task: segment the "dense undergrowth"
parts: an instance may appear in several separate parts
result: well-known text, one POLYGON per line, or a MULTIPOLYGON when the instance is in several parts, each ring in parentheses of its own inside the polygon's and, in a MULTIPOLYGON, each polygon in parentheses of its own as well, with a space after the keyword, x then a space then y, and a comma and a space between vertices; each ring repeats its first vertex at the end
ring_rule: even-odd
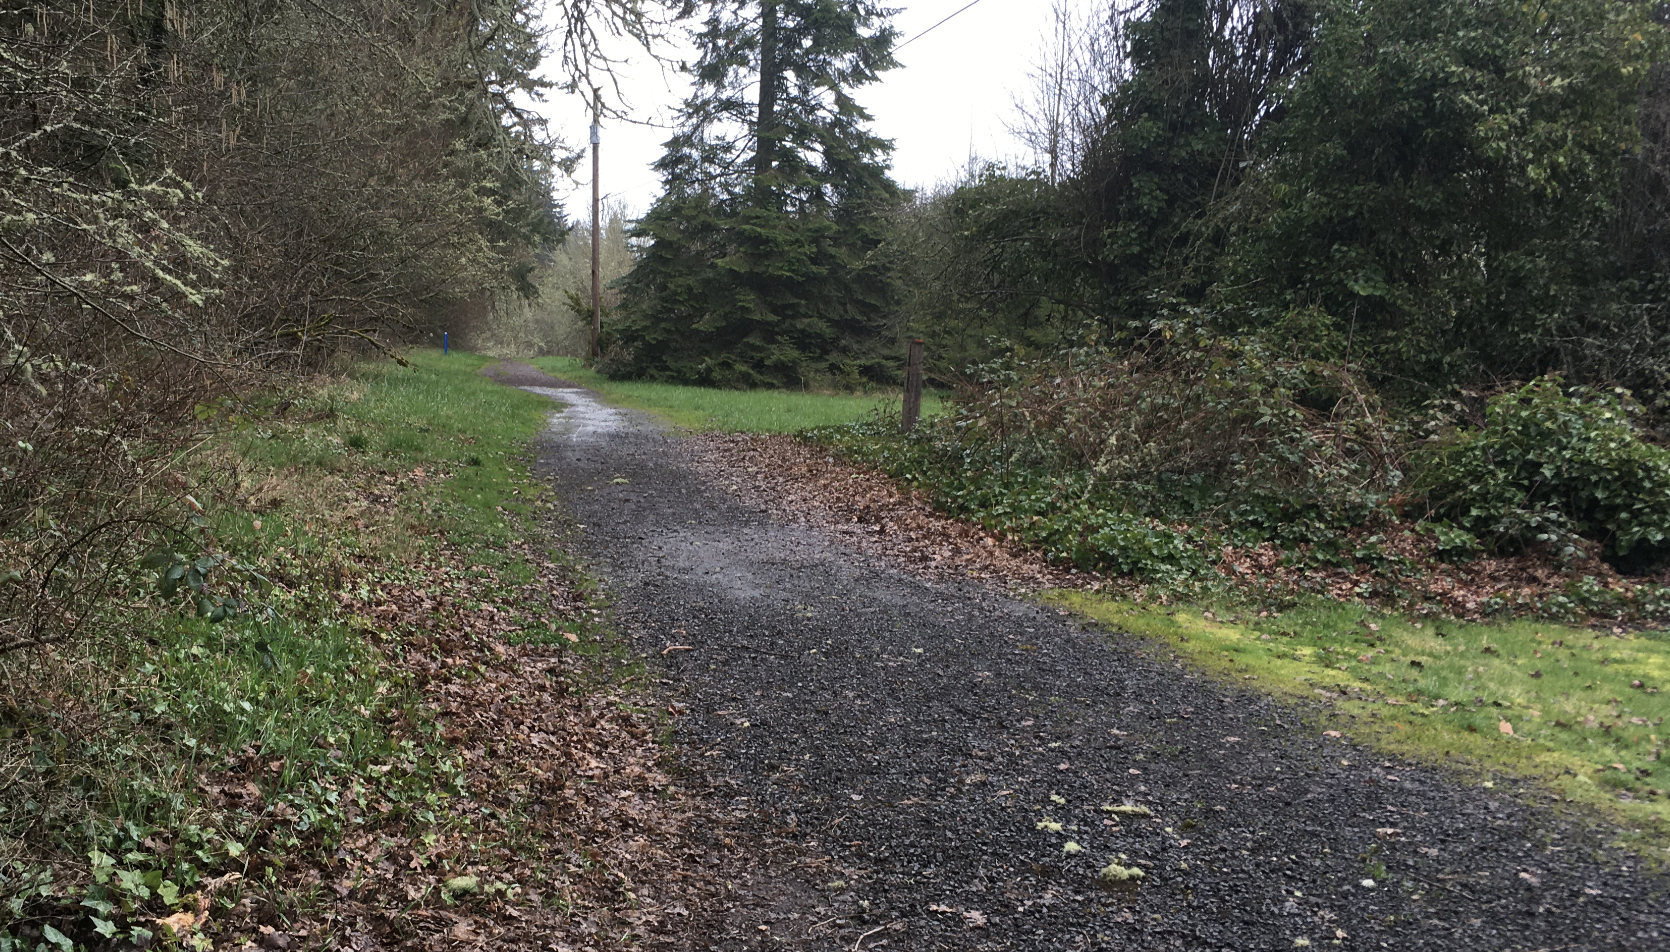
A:
POLYGON ((1648 620, 1670 614, 1670 592, 1663 574, 1670 551, 1670 451, 1654 443, 1626 394, 1565 387, 1554 377, 1493 396, 1476 426, 1437 407, 1420 416, 1383 408, 1371 388, 1347 366, 1281 355, 1255 338, 1225 337, 1190 323, 1157 323, 1113 347, 1089 347, 1041 357, 1013 355, 978 366, 950 411, 905 436, 887 416, 808 434, 929 494, 937 506, 1036 546, 1051 560, 1166 591, 1237 590, 1265 599, 1316 593, 1470 615, 1513 613, 1648 620))
POLYGON ((113 575, 100 638, 0 656, 0 922, 0 948, 145 947, 159 942, 199 948, 289 932, 283 943, 330 946, 349 923, 320 917, 319 906, 375 884, 374 855, 363 874, 348 874, 366 854, 405 854, 406 893, 367 902, 385 911, 505 900, 536 877, 559 899, 562 863, 534 878, 525 872, 551 844, 528 844, 544 832, 526 803, 508 802, 436 695, 465 698, 477 680, 501 696, 492 665, 509 651, 517 663, 546 665, 558 700, 589 677, 600 648, 585 578, 528 538, 543 502, 516 457, 546 420, 548 401, 479 379, 480 359, 419 354, 412 369, 374 364, 343 380, 220 406, 218 435, 177 469, 187 502, 170 529, 149 533, 157 557, 113 575), (452 662, 424 667, 437 649, 452 662))

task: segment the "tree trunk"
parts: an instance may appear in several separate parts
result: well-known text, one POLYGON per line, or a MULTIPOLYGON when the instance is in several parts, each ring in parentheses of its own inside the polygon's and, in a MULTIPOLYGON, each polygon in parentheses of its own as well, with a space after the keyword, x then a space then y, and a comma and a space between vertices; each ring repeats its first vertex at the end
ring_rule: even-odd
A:
POLYGON ((776 133, 776 102, 781 73, 778 55, 778 0, 761 0, 761 11, 759 90, 758 113, 756 126, 755 185, 763 190, 763 180, 773 167, 776 133))

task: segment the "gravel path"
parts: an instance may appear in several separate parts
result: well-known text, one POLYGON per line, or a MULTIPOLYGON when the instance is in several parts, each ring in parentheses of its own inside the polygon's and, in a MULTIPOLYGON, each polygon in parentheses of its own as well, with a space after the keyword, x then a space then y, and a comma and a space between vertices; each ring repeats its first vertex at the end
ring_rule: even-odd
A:
MULTIPOLYGON (((684 445, 635 414, 590 415, 579 434, 558 422, 540 448, 539 467, 585 525, 582 546, 615 597, 617 620, 664 680, 688 781, 727 811, 713 845, 743 852, 751 842, 774 843, 769 875, 737 876, 662 946, 679 948, 942 949, 1627 949, 1670 949, 1670 913, 1663 879, 1637 871, 1632 857, 1599 849, 1596 832, 1526 801, 1531 792, 1469 785, 1429 768, 1386 761, 1367 749, 1323 737, 1302 712, 1186 670, 1152 642, 1082 627, 1060 614, 970 585, 920 582, 817 531, 784 526, 694 474, 684 445), (1110 884, 1098 874, 1112 863, 1143 871, 1142 879, 1110 884)), ((502 375, 509 383, 551 387, 553 381, 502 375)), ((714 857, 741 871, 749 856, 714 857)))

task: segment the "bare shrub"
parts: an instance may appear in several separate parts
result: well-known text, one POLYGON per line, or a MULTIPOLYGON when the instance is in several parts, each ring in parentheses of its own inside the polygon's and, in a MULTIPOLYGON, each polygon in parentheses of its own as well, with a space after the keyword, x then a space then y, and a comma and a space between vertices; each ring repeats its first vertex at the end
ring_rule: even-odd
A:
POLYGON ((961 389, 956 421, 970 439, 989 443, 1007 462, 1059 474, 1086 474, 1085 493, 1133 494, 1182 480, 1216 486, 1240 484, 1259 493, 1344 494, 1384 491, 1398 483, 1397 450, 1373 392, 1344 367, 1280 356, 1257 340, 1225 338, 1182 323, 1159 323, 1118 349, 1083 348, 1040 359, 996 361, 961 389))

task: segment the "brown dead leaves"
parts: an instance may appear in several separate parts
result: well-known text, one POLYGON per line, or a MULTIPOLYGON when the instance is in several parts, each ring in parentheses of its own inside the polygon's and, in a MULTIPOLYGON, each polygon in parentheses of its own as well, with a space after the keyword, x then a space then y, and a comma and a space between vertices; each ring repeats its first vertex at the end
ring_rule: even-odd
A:
POLYGON ((1477 619, 1504 608, 1510 611, 1531 609, 1565 590, 1574 580, 1587 576, 1622 596, 1633 585, 1597 558, 1562 566, 1546 555, 1536 553, 1475 559, 1460 565, 1439 560, 1434 538, 1407 525, 1389 528, 1365 528, 1356 535, 1376 539, 1377 559, 1399 559, 1405 567, 1393 577, 1366 561, 1339 568, 1295 567, 1285 552, 1268 543, 1248 548, 1225 547, 1220 554, 1219 571, 1233 578, 1245 590, 1276 597, 1307 593, 1324 595, 1342 601, 1361 601, 1394 610, 1416 607, 1463 619, 1477 619))
POLYGON ((1072 587, 1095 582, 1095 577, 1048 565, 1038 553, 976 525, 935 511, 921 493, 905 492, 887 476, 833 457, 825 450, 784 435, 705 434, 689 441, 691 462, 700 471, 736 495, 744 492, 778 518, 831 531, 861 551, 897 560, 904 569, 922 577, 938 579, 974 579, 1020 589, 1072 587))
MULTIPOLYGON (((652 717, 607 662, 579 656, 566 639, 543 638, 551 644, 518 644, 531 619, 575 619, 589 604, 567 568, 523 551, 536 573, 520 586, 482 577, 489 569, 462 570, 463 554, 444 550, 422 567, 423 582, 371 586, 369 596, 341 594, 341 606, 370 626, 390 672, 411 685, 422 713, 387 726, 398 739, 421 744, 438 733, 444 758, 461 766, 456 795, 437 800, 441 818, 422 818, 422 805, 368 802, 357 826, 321 864, 295 853, 282 867, 287 885, 299 892, 316 887, 320 905, 287 924, 270 905, 247 901, 230 911, 221 933, 242 948, 603 949, 628 945, 631 936, 664 931, 663 916, 685 914, 700 858, 691 838, 693 803, 666 775, 652 717)), ((213 788, 212 795, 251 800, 260 797, 256 784, 231 782, 213 788)), ((253 757, 244 770, 258 781, 265 764, 253 757)), ((603 637, 600 629, 583 629, 587 638, 603 637)))

